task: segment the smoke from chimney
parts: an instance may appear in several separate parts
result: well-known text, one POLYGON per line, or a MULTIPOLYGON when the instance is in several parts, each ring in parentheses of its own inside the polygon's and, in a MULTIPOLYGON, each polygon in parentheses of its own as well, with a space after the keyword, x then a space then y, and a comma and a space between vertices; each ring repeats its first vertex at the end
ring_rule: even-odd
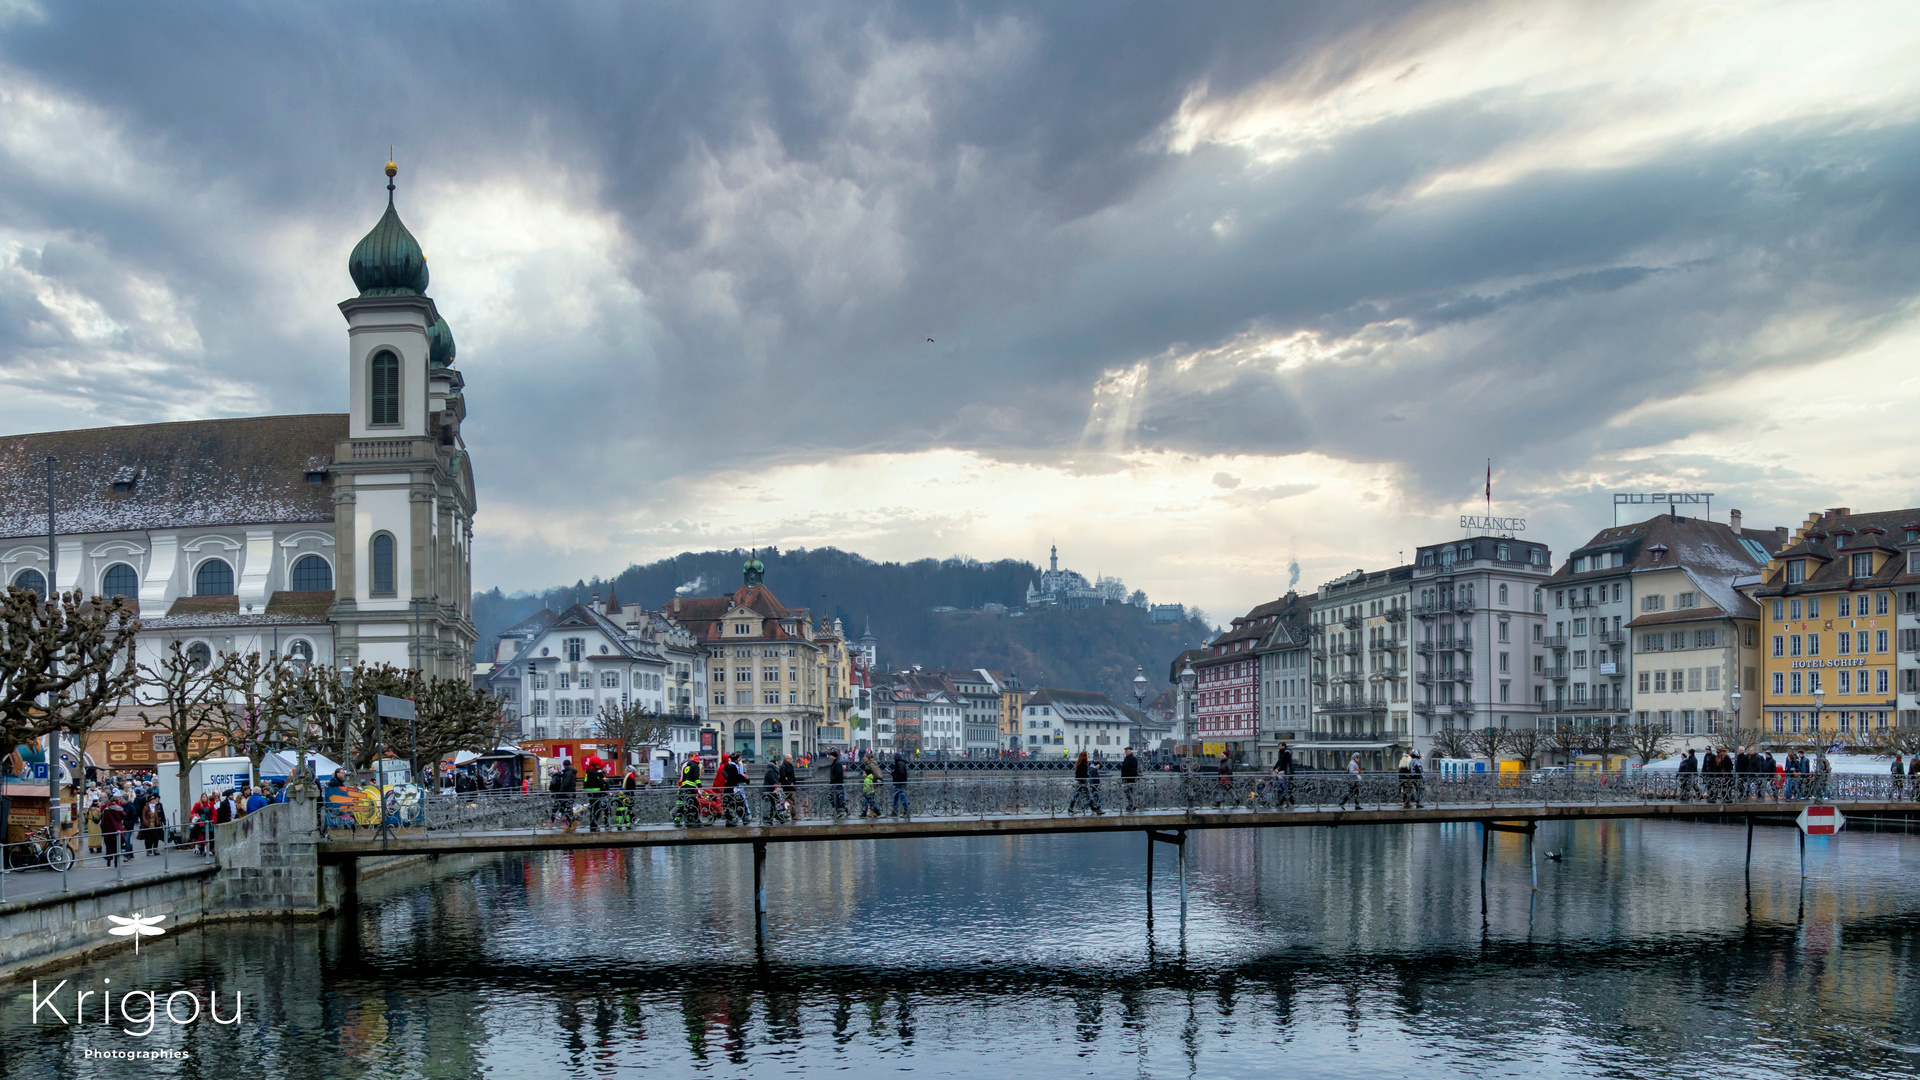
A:
POLYGON ((704 576, 702 575, 677 587, 674 591, 677 596, 689 596, 699 591, 704 586, 704 576))

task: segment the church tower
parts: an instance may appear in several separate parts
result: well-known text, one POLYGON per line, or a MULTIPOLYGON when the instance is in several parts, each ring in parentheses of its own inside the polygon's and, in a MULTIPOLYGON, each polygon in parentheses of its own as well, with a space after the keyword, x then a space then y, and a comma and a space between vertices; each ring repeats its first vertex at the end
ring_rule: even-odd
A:
POLYGON ((338 305, 347 322, 350 399, 348 433, 327 469, 334 483, 337 579, 331 619, 337 625, 336 660, 344 666, 360 661, 418 668, 443 677, 469 677, 475 634, 471 619, 471 527, 475 504, 472 472, 459 428, 466 413, 452 332, 426 292, 429 278, 424 251, 401 221, 394 203, 396 164, 387 162, 389 203, 377 224, 353 249, 347 265, 359 295, 338 305))

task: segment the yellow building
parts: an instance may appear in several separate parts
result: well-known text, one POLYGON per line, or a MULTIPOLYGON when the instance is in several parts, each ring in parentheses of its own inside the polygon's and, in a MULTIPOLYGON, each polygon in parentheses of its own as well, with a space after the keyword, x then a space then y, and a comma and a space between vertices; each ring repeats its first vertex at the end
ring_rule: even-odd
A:
POLYGON ((1898 701, 1896 682, 1896 585, 1904 573, 1906 560, 1901 545, 1913 539, 1911 525, 1920 520, 1920 509, 1857 514, 1843 507, 1811 515, 1769 563, 1752 594, 1760 606, 1765 670, 1761 742, 1864 742, 1895 724, 1898 701))

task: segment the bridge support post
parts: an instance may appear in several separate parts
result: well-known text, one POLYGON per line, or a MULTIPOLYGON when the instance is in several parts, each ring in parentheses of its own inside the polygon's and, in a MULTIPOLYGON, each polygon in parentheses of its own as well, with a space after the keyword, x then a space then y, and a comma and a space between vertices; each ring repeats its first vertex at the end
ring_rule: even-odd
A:
POLYGON ((766 844, 763 840, 752 843, 754 879, 754 900, 757 938, 765 935, 767 905, 764 872, 766 853, 766 844))
POLYGON ((1482 830, 1482 845, 1480 871, 1481 880, 1484 885, 1487 879, 1491 829, 1488 822, 1481 822, 1482 830))
POLYGON ((1802 830, 1798 830, 1799 834, 1800 876, 1803 883, 1806 879, 1806 833, 1802 830))
POLYGON ((1154 851, 1156 844, 1155 835, 1150 831, 1145 835, 1148 841, 1146 865, 1146 906, 1147 926, 1150 932, 1153 925, 1153 897, 1152 892, 1154 864, 1154 851))
POLYGON ((1527 844, 1531 867, 1532 881, 1531 887, 1533 892, 1537 893, 1538 887, 1538 863, 1536 839, 1536 829, 1531 822, 1527 832, 1527 844))
POLYGON ((1186 849, 1187 833, 1183 830, 1178 833, 1179 838, 1177 843, 1179 872, 1180 909, 1179 921, 1181 930, 1184 934, 1187 915, 1187 854, 1186 849))
POLYGON ((1751 816, 1746 817, 1747 831, 1747 835, 1745 861, 1745 866, 1746 872, 1750 874, 1753 839, 1753 820, 1751 816))

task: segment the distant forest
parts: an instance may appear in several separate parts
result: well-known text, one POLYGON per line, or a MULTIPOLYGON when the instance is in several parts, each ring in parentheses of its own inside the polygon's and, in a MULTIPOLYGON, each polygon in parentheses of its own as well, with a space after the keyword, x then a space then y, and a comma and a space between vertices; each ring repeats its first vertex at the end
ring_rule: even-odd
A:
MULTIPOLYGON (((1142 609, 1118 605, 1079 611, 1037 610, 1021 616, 995 615, 976 610, 991 602, 1017 608, 1042 571, 1032 563, 1014 560, 925 559, 909 563, 877 562, 833 548, 759 551, 766 568, 765 584, 789 607, 809 607, 816 618, 839 617, 854 639, 871 623, 882 668, 988 667, 1017 674, 1023 685, 1102 690, 1128 701, 1135 669, 1143 666, 1156 692, 1164 687, 1168 663, 1181 649, 1197 646, 1211 632, 1202 613, 1190 610, 1184 622, 1151 625, 1142 609), (935 614, 937 606, 957 609, 935 614)), ((660 609, 683 587, 685 596, 722 595, 740 587, 746 550, 689 553, 624 570, 610 582, 599 577, 529 596, 507 597, 497 589, 474 596, 474 616, 484 657, 501 631, 544 606, 558 610, 575 601, 616 592, 622 603, 660 609)))

